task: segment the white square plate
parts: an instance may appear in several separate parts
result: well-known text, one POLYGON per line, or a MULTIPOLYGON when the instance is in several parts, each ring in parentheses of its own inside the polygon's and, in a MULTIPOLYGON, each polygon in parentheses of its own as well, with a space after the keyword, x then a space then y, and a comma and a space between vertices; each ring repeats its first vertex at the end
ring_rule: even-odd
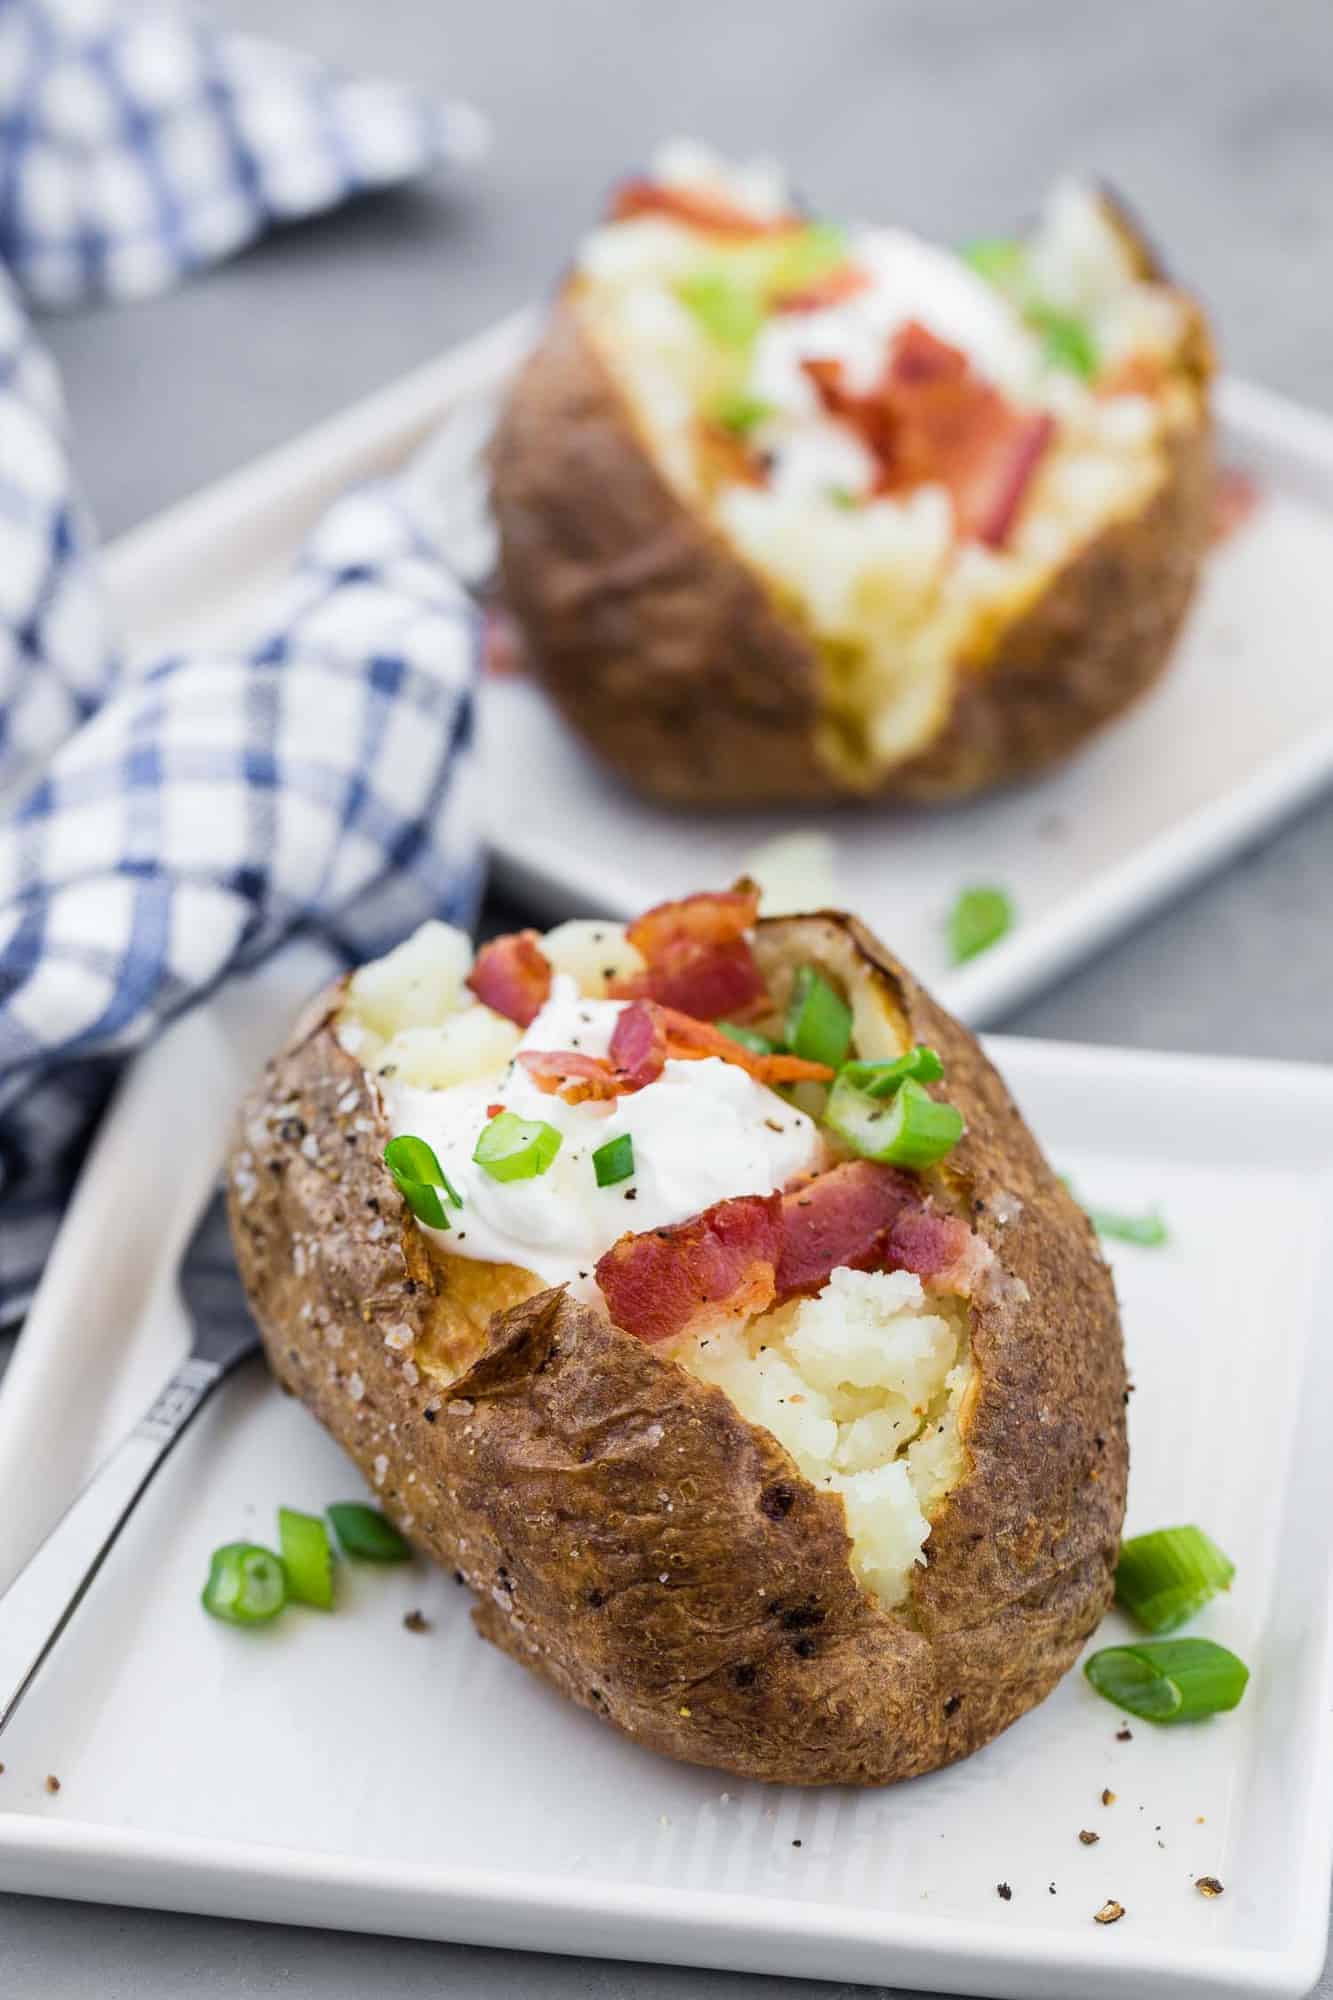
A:
MULTIPOLYGON (((1329 1522, 1333 1509, 1329 1255, 1333 1237, 1333 1072, 1159 1057, 1009 1041, 993 1050, 1052 1157, 1090 1201, 1129 1208, 1159 1203, 1172 1230, 1166 1250, 1114 1249, 1133 1374, 1130 1528, 1199 1520, 1237 1560, 1236 1588, 1198 1622, 1252 1664, 1250 1691, 1236 1714, 1197 1726, 1117 1735, 1121 1718, 1072 1673, 1048 1702, 971 1761, 883 1793, 772 1790, 665 1763, 571 1707, 473 1635, 464 1591, 426 1567, 351 1576, 335 1617, 294 1610, 273 1630, 248 1635, 212 1624, 197 1602, 211 1547, 236 1536, 272 1539, 279 1502, 316 1509, 358 1485, 335 1446, 253 1366, 222 1393, 172 1458, 5 1737, 0 1796, 0 1886, 15 1890, 445 1938, 1048 2000, 1118 1995, 1299 1995, 1315 1980, 1324 1949, 1330 1858, 1329 1522), (1108 1897, 1128 1912, 1113 1928, 1092 1921, 1108 1897), (433 1629, 414 1636, 401 1619, 419 1606, 433 1629), (1193 1885, 1217 1874, 1226 1894, 1209 1901, 1193 1885)), ((170 1275, 239 1089, 318 966, 294 958, 182 1021, 132 1074, 97 1147, 0 1400, 0 1584, 12 1572, 106 1446, 146 1402, 184 1336, 170 1275)))

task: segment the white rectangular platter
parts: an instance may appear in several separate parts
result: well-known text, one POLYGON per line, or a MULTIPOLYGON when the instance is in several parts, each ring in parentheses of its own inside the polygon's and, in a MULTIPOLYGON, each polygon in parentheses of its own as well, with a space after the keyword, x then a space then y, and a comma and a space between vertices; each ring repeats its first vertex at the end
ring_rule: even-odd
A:
MULTIPOLYGON (((997 1041, 993 1050, 1050 1154, 1089 1200, 1129 1208, 1159 1203, 1172 1230, 1167 1249, 1113 1251, 1133 1373, 1130 1529, 1197 1518, 1237 1560, 1237 1585, 1196 1627, 1234 1646, 1254 1669, 1245 1704, 1230 1718, 1118 1739, 1119 1717, 1074 1672, 1047 1703, 967 1764, 887 1792, 779 1791, 665 1763, 570 1707, 473 1634, 464 1591, 425 1566, 350 1576, 336 1616, 292 1610, 275 1629, 249 1634, 212 1624, 197 1602, 211 1547, 237 1537, 272 1539, 278 1503, 316 1509, 357 1489, 336 1447, 253 1366, 221 1393, 166 1467, 0 1746, 0 1888, 211 1913, 1036 2000, 1296 1995, 1309 1990, 1324 1955, 1330 1861, 1329 1525, 1333 1502, 1330 1252, 1333 1247, 1333 1072, 997 1041), (1220 1876, 1226 1894, 1209 1901, 1193 1885, 1201 1873, 1220 1876), (1108 1897, 1127 1910, 1109 1929, 1092 1921, 1108 1897), (433 1629, 414 1635, 401 1622, 416 1607, 433 1629)), ((0 1587, 179 1352, 184 1330, 170 1281, 181 1242, 215 1164, 236 1094, 321 968, 303 953, 180 1021, 132 1073, 99 1141, 0 1398, 0 1587)))
MULTIPOLYGON (((851 808, 830 814, 679 815, 640 802, 582 752, 535 688, 518 680, 487 683, 481 720, 489 839, 498 869, 514 888, 553 911, 626 915, 661 897, 733 879, 758 842, 794 824, 828 829, 835 841, 840 899, 861 911, 963 1019, 985 1023, 1068 968, 1333 781, 1333 421, 1248 385, 1230 380, 1219 390, 1220 456, 1258 479, 1264 497, 1251 522, 1215 552, 1177 657, 1159 687, 1072 764, 1031 786, 951 811, 851 808), (960 887, 997 880, 1011 893, 1020 919, 1009 938, 961 970, 948 964, 943 921, 960 887)), ((107 553, 107 580, 124 628, 140 646, 172 645, 246 621, 327 503, 348 483, 399 467, 451 412, 492 407, 532 341, 535 317, 522 313, 119 541, 107 553)))

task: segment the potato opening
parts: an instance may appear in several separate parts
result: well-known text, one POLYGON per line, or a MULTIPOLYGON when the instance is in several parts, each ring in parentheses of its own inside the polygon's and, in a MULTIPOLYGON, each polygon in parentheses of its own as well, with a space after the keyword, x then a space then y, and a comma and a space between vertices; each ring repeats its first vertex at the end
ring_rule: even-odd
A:
MULTIPOLYGON (((1197 309, 1156 273, 1126 218, 1095 188, 1069 183, 1056 188, 1030 236, 957 256, 899 230, 812 222, 791 238, 726 237, 662 208, 606 222, 583 244, 568 297, 626 403, 641 442, 681 501, 702 514, 810 640, 823 672, 819 754, 844 785, 868 789, 935 739, 952 708, 957 671, 982 673, 1000 635, 1038 599, 1055 574, 1112 524, 1139 514, 1169 477, 1172 436, 1200 422, 1205 373, 1197 309), (1013 411, 1050 429, 1000 527, 969 520, 959 484, 886 471, 883 451, 850 411, 853 398, 877 395, 891 339, 910 321, 949 343, 1013 411), (834 368, 849 395, 836 404, 816 385, 818 370, 834 368), (836 279, 852 271, 853 287, 838 297, 836 279), (833 295, 821 300, 818 286, 833 274, 833 295)), ((790 207, 785 192, 692 147, 673 147, 655 164, 654 180, 691 201, 720 199, 771 220, 790 207)))
MULTIPOLYGON (((974 1377, 968 1302, 954 1293, 929 1291, 910 1271, 865 1272, 836 1268, 820 1291, 747 1319, 722 1317, 661 1346, 658 1351, 727 1395, 742 1416, 772 1433, 814 1487, 842 1499, 852 1546, 851 1565, 867 1590, 890 1609, 904 1605, 914 1569, 927 1558, 931 1515, 964 1472, 965 1452, 960 1423, 974 1377)), ((473 997, 465 985, 472 949, 461 933, 430 923, 388 957, 362 969, 351 982, 338 1030, 342 1042, 377 1078, 395 1131, 395 1105, 408 1104, 415 1122, 433 1102, 443 1118, 460 1093, 500 1099, 520 1032, 473 997)), ((775 1010, 768 1027, 777 1033, 797 968, 814 965, 847 999, 853 1015, 852 1054, 863 1060, 890 1060, 905 1052, 910 1039, 891 984, 864 958, 844 925, 823 917, 796 917, 759 925, 752 946, 775 1010)), ((513 1258, 502 1263, 473 1247, 479 1216, 466 1206, 449 1235, 423 1234, 442 1284, 437 1324, 412 1349, 412 1363, 445 1394, 480 1352, 490 1313, 516 1303, 550 1281, 513 1258)), ((609 980, 635 970, 637 956, 619 924, 563 924, 541 942, 586 1002, 604 1001, 609 980)), ((619 1210, 616 1231, 635 1228, 634 1212, 619 1210)), ((798 1087, 822 1098, 822 1085, 798 1087)), ((776 1112, 784 1101, 764 1092, 776 1112)))

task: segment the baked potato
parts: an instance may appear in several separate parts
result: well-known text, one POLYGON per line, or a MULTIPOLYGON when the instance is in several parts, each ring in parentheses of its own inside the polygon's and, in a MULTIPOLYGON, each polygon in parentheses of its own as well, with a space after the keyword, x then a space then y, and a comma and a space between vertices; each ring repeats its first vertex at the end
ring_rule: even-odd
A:
POLYGON ((229 1205, 240 1267, 274 1373, 344 1445, 406 1537, 473 1587, 480 1632, 572 1698, 655 1751, 759 1779, 882 1785, 966 1756, 1041 1700, 1067 1669, 1110 1601, 1126 1492, 1125 1371, 1113 1284, 1086 1218, 1049 1167, 979 1046, 855 920, 833 912, 756 922, 757 894, 744 886, 658 908, 628 927, 581 922, 472 947, 437 923, 312 1003, 244 1105, 229 1163, 229 1205))
POLYGON ((952 799, 1027 776, 1066 756, 1149 686, 1165 666, 1210 537, 1209 335, 1199 306, 1169 282, 1135 223, 1108 193, 1069 182, 1057 188, 1030 234, 952 255, 896 228, 836 228, 798 213, 774 173, 729 169, 696 147, 673 147, 648 179, 626 183, 579 254, 500 420, 490 456, 503 597, 520 626, 535 673, 576 732, 631 785, 665 802, 746 807, 850 798, 952 799))

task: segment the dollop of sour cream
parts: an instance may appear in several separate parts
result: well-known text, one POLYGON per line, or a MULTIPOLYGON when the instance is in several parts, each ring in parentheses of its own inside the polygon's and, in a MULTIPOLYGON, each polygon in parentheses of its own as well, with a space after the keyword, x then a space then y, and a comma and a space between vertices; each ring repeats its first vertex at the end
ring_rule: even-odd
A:
MULTIPOLYGON (((549 1284, 566 1283, 577 1298, 596 1299, 595 1263, 621 1235, 678 1223, 719 1201, 745 1194, 767 1194, 823 1162, 823 1144, 815 1122, 735 1065, 713 1059, 669 1062, 654 1083, 612 1101, 572 1104, 540 1090, 521 1064, 444 1089, 423 1089, 387 1077, 380 1082, 393 1134, 414 1134, 429 1142, 464 1206, 448 1209, 450 1230, 429 1232, 452 1254, 529 1269, 549 1284), (541 1119, 562 1132, 562 1146, 546 1173, 528 1180, 497 1182, 471 1159, 477 1139, 497 1103, 526 1119, 541 1119), (596 1150, 624 1133, 633 1139, 634 1176, 610 1187, 598 1187, 591 1157, 596 1150)), ((549 999, 524 1035, 519 1048, 605 1056, 622 1002, 583 998, 572 978, 558 974, 549 999)))

